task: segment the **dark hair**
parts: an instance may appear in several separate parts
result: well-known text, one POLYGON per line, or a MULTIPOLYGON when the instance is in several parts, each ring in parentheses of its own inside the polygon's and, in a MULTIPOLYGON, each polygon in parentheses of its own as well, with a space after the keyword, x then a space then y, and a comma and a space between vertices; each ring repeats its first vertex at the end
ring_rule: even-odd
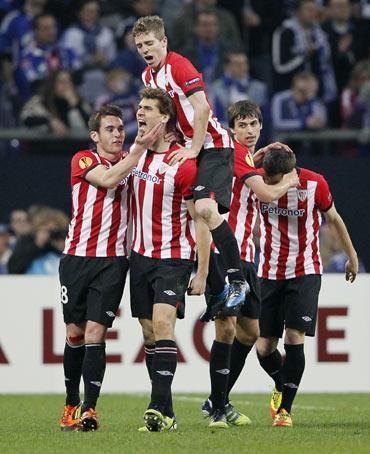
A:
POLYGON ((157 15, 149 16, 140 17, 135 23, 133 27, 132 32, 134 38, 139 35, 143 34, 147 34, 153 32, 157 39, 162 40, 165 36, 165 28, 163 19, 157 15))
POLYGON ((56 26, 57 24, 56 19, 54 15, 48 12, 43 12, 39 14, 38 14, 33 18, 32 23, 32 28, 35 32, 39 27, 39 24, 40 20, 46 17, 50 17, 54 19, 56 26))
POLYGON ((236 121, 241 119, 248 118, 253 118, 253 117, 257 118, 261 125, 263 121, 261 110, 259 106, 255 103, 251 101, 247 100, 241 100, 231 105, 228 109, 228 123, 230 128, 234 128, 236 121))
POLYGON ((169 115, 169 119, 166 126, 166 130, 167 132, 171 131, 175 128, 177 119, 177 115, 176 108, 175 104, 170 95, 164 90, 160 88, 155 88, 147 87, 140 91, 140 99, 153 99, 158 101, 158 107, 161 114, 169 115))
POLYGON ((296 158, 294 153, 284 148, 275 148, 266 153, 262 163, 265 173, 266 177, 272 177, 279 174, 286 174, 293 170, 296 164, 296 158))
POLYGON ((315 3, 316 5, 316 1, 314 0, 296 0, 293 5, 294 10, 296 11, 300 9, 305 3, 315 3))
POLYGON ((102 118, 108 116, 114 116, 119 118, 122 119, 122 112, 120 108, 118 106, 114 105, 107 104, 102 106, 101 106, 99 110, 92 113, 88 121, 88 127, 90 132, 93 131, 99 132, 102 118))

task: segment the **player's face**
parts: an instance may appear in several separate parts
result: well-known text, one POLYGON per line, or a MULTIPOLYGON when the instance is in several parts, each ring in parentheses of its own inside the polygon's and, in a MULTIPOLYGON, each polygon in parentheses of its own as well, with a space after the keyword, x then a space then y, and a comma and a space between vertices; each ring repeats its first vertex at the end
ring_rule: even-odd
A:
POLYGON ((247 146, 252 153, 260 136, 260 132, 262 128, 262 126, 257 117, 244 117, 246 118, 239 119, 235 121, 233 130, 236 141, 243 145, 247 146))
POLYGON ((150 130, 160 122, 164 122, 168 120, 168 117, 160 112, 158 105, 159 101, 155 99, 151 99, 143 98, 140 102, 136 116, 140 132, 146 133, 150 130))
POLYGON ((138 51, 141 56, 152 69, 158 70, 163 64, 165 60, 167 53, 167 38, 165 37, 161 40, 157 38, 153 32, 145 34, 141 34, 135 37, 135 44, 138 51))
POLYGON ((124 141, 125 136, 123 123, 121 119, 115 116, 107 115, 109 116, 102 117, 99 132, 92 131, 91 136, 96 144, 98 153, 104 157, 114 160, 117 155, 121 152, 124 141))

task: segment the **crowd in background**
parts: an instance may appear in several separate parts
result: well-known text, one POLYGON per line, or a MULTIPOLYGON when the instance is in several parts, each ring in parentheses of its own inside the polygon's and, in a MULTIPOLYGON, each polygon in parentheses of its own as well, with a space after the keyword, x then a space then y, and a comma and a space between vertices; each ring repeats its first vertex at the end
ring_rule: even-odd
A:
MULTIPOLYGON (((209 99, 219 119, 226 125, 228 106, 241 99, 249 99, 261 105, 265 122, 261 144, 271 140, 277 132, 288 131, 317 130, 325 128, 370 128, 370 0, 218 0, 0 0, 0 128, 23 126, 42 133, 53 133, 62 138, 74 132, 87 132, 87 120, 92 110, 111 102, 122 108, 127 136, 133 138, 137 130, 135 117, 141 86, 141 73, 145 64, 137 54, 131 32, 137 17, 158 14, 164 18, 169 39, 169 48, 188 57, 203 74, 208 90, 209 99)), ((42 206, 33 206, 27 211, 14 209, 7 224, 0 224, 0 274, 56 274, 68 224, 68 217, 62 211, 42 206)), ((323 250, 324 270, 343 272, 343 263, 338 264, 343 254, 324 232, 323 250)), ((370 154, 370 146, 350 146, 350 154, 370 154)))
MULTIPOLYGON (((135 20, 140 16, 158 14, 164 18, 169 38, 169 48, 189 58, 202 73, 207 86, 210 101, 219 119, 226 124, 226 110, 230 104, 240 99, 250 98, 261 106, 265 121, 263 142, 270 140, 277 132, 311 130, 327 128, 370 128, 370 0, 239 0, 231 1, 213 0, 12 0, 0 0, 0 55, 1 61, 0 128, 23 126, 42 132, 51 132, 62 137, 72 132, 85 132, 89 112, 105 103, 113 103, 122 107, 128 136, 133 137, 136 131, 135 114, 139 90, 142 86, 140 75, 144 64, 136 51, 131 32, 135 20)), ((369 153, 369 147, 356 148, 355 153, 369 153)))

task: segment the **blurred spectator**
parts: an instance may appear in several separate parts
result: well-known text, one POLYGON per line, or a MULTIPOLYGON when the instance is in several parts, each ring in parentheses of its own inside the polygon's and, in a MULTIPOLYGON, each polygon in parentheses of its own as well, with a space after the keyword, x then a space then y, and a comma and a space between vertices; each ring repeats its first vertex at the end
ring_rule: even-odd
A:
POLYGON ((129 72, 122 68, 116 68, 109 71, 106 78, 107 82, 107 93, 98 99, 95 106, 95 110, 99 110, 102 105, 107 104, 113 104, 119 106, 122 111, 126 137, 134 138, 137 132, 137 128, 136 113, 139 100, 139 83, 134 80, 132 75, 129 72))
POLYGON ((101 25, 99 1, 95 0, 86 0, 78 2, 77 11, 78 21, 66 30, 62 37, 62 42, 65 47, 73 49, 80 57, 84 67, 105 67, 112 62, 116 55, 116 46, 113 32, 108 28, 101 25))
POLYGON ((169 40, 169 48, 172 50, 178 51, 188 44, 191 31, 194 30, 196 17, 199 12, 213 8, 215 9, 218 18, 219 28, 219 41, 222 43, 227 43, 229 48, 234 50, 242 48, 242 44, 239 27, 234 17, 230 12, 223 8, 216 6, 217 0, 193 0, 188 3, 184 3, 182 12, 179 16, 173 23, 173 32, 169 40))
POLYGON ((366 35, 363 21, 352 18, 351 0, 329 0, 328 5, 328 19, 323 25, 323 30, 327 33, 331 49, 334 71, 338 90, 340 93, 348 83, 351 71, 356 62, 366 57, 366 47, 370 38, 370 30, 366 35))
POLYGON ((11 236, 9 231, 9 227, 5 224, 0 224, 0 275, 8 274, 8 262, 13 252, 11 245, 11 236))
POLYGON ((116 36, 118 43, 119 48, 124 42, 124 36, 128 30, 132 30, 134 24, 139 17, 145 16, 149 16, 153 15, 158 14, 157 5, 157 0, 133 0, 129 3, 131 4, 131 9, 130 13, 122 17, 119 23, 116 28, 116 36))
MULTIPOLYGON (((344 252, 341 241, 335 229, 331 228, 328 224, 322 226, 320 233, 320 252, 322 259, 324 273, 343 273, 345 269, 345 265, 348 259, 348 255, 344 252)), ((359 272, 363 273, 366 272, 364 264, 360 257, 358 258, 359 264, 359 272)))
POLYGON ((9 220, 10 220, 9 226, 13 235, 13 240, 12 245, 15 246, 15 244, 22 236, 27 235, 31 233, 31 225, 28 213, 24 210, 20 209, 14 209, 10 214, 9 220))
POLYGON ((320 88, 319 93, 326 103, 332 102, 337 97, 337 89, 332 64, 330 47, 325 33, 317 22, 317 7, 314 0, 298 0, 294 16, 284 21, 282 25, 273 33, 273 42, 272 53, 273 65, 275 72, 275 91, 281 91, 289 88, 294 75, 302 71, 307 71, 311 72, 317 76, 320 88))
POLYGON ((82 84, 78 87, 83 98, 92 104, 96 101, 96 98, 104 93, 105 81, 105 76, 104 69, 107 68, 116 56, 116 45, 114 35, 112 31, 101 23, 100 10, 99 2, 96 0, 87 0, 77 2, 77 13, 78 21, 66 30, 62 36, 61 41, 65 46, 73 49, 80 56, 83 66, 82 84))
POLYGON ((156 2, 158 3, 159 9, 158 13, 163 19, 165 24, 167 36, 173 36, 174 30, 174 22, 178 17, 181 10, 185 2, 182 0, 160 0, 156 2))
MULTIPOLYGON (((81 98, 77 91, 72 79, 71 73, 65 70, 58 70, 53 73, 44 81, 39 94, 33 96, 24 106, 21 113, 21 121, 24 126, 46 132, 51 132, 62 137, 67 135, 71 132, 88 132, 87 123, 91 110, 89 104, 81 98)), ((56 145, 52 145, 54 150, 56 145)))
POLYGON ((42 207, 32 217, 32 234, 20 238, 8 263, 8 269, 10 274, 57 274, 60 255, 63 249, 68 226, 68 218, 62 211, 46 207, 42 207))
POLYGON ((121 37, 122 45, 123 49, 119 52, 117 56, 114 60, 111 65, 112 68, 120 67, 125 69, 131 73, 135 78, 140 79, 143 71, 146 66, 145 62, 140 56, 137 51, 134 40, 132 34, 132 29, 133 25, 129 24, 126 28, 121 37))
POLYGON ((342 126, 349 128, 361 128, 370 127, 370 60, 365 60, 356 64, 352 72, 349 84, 347 88, 345 88, 341 96, 341 106, 342 126))
POLYGON ((189 59, 196 68, 201 73, 206 84, 210 84, 222 74, 222 66, 225 55, 233 49, 230 45, 230 40, 222 41, 219 34, 220 27, 219 20, 215 10, 202 10, 196 14, 194 24, 194 35, 187 41, 185 46, 178 51, 189 59))
POLYGON ((326 127, 327 115, 326 108, 322 101, 317 97, 318 89, 318 83, 316 77, 309 73, 299 73, 294 76, 293 80, 292 89, 277 93, 273 96, 271 112, 272 122, 273 128, 277 131, 317 130, 326 127))
POLYGON ((249 64, 247 56, 242 52, 231 52, 225 55, 225 60, 224 71, 221 78, 217 79, 209 88, 209 95, 213 105, 213 109, 217 117, 224 125, 228 125, 227 115, 227 111, 230 105, 242 99, 248 99, 258 104, 265 111, 268 102, 267 91, 267 87, 264 83, 252 78, 249 73, 249 64))
POLYGON ((78 70, 81 66, 81 61, 73 49, 62 46, 58 43, 57 36, 58 33, 56 19, 50 14, 42 14, 34 18, 33 22, 34 38, 31 44, 22 51, 16 77, 20 92, 23 99, 29 98, 31 94, 35 93, 37 85, 52 72, 61 69, 78 70))

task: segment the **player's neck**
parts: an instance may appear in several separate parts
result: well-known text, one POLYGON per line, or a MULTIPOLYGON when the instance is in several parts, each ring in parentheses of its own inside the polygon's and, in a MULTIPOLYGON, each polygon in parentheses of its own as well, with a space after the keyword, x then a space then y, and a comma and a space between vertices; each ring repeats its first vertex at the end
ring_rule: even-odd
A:
POLYGON ((171 145, 170 143, 165 141, 164 138, 164 137, 160 138, 155 142, 155 143, 152 148, 156 153, 166 153, 169 149, 171 145))
POLYGON ((159 65, 154 68, 153 69, 153 70, 156 74, 164 65, 168 54, 168 52, 166 52, 161 59, 159 65))

